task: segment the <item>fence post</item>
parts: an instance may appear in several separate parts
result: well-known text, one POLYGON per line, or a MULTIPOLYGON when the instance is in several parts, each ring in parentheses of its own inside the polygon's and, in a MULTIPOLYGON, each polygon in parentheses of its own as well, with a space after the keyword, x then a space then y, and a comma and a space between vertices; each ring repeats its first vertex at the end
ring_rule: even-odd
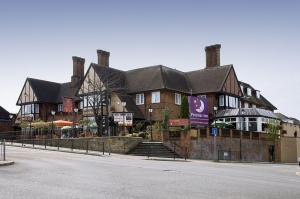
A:
POLYGON ((185 161, 187 158, 187 147, 185 147, 185 161))
POLYGON ((44 142, 44 146, 46 150, 47 143, 47 140, 45 138, 44 142))
POLYGON ((86 147, 86 153, 88 153, 89 141, 87 138, 86 147))
POLYGON ((175 155, 176 151, 175 153, 176 146, 174 142, 173 150, 174 154, 172 155, 174 155, 173 159, 175 160, 175 155))
POLYGON ((104 142, 103 143, 103 156, 104 154, 105 147, 104 142))
POLYGON ((74 145, 73 141, 75 140, 71 139, 71 151, 73 151, 73 146, 74 148, 73 143, 74 145))
POLYGON ((34 138, 32 141, 33 149, 34 147, 35 142, 34 144, 34 138))
POLYGON ((6 151, 5 144, 5 138, 3 141, 3 159, 5 162, 6 158, 6 152, 5 149, 6 151))
POLYGON ((60 139, 58 139, 57 142, 57 149, 59 152, 60 143, 60 139))
POLYGON ((22 139, 22 148, 24 145, 24 139, 22 139))

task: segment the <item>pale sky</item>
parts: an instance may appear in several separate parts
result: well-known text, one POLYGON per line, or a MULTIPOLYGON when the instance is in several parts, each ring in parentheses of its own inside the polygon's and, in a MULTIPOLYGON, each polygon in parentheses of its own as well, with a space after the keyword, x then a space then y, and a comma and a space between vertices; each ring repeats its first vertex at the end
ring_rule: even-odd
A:
POLYGON ((124 1, 78 1, 10 1, 0 1, 0 87, 1 91, 0 104, 10 112, 18 112, 16 102, 26 77, 30 77, 52 81, 63 82, 70 81, 72 70, 72 55, 86 58, 86 70, 89 64, 97 60, 96 49, 102 49, 111 52, 110 63, 112 67, 124 70, 147 66, 160 64, 183 71, 195 70, 205 67, 205 46, 218 43, 222 45, 221 52, 221 64, 233 64, 239 79, 251 84, 257 89, 283 113, 291 117, 300 118, 300 111, 298 107, 300 100, 299 78, 300 72, 299 56, 300 48, 300 1, 193 1, 159 0, 145 1, 132 0, 124 1))

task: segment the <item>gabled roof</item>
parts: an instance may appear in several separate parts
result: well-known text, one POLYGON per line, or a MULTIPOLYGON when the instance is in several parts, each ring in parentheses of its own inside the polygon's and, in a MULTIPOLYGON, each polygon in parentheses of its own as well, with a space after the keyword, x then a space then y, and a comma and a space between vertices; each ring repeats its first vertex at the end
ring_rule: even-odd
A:
MULTIPOLYGON (((265 108, 267 108, 273 110, 277 110, 277 108, 270 102, 261 94, 260 93, 260 98, 258 98, 255 96, 248 96, 243 98, 245 101, 255 104, 259 105, 265 108)), ((257 90, 249 84, 244 82, 240 81, 240 84, 245 87, 250 88, 253 90, 257 90)))
POLYGON ((31 78, 26 78, 29 83, 36 96, 38 104, 39 103, 62 103, 63 101, 63 97, 69 97, 74 98, 77 100, 79 99, 75 96, 77 89, 77 87, 72 86, 72 82, 63 83, 59 83, 42 80, 31 78))
POLYGON ((224 65, 226 66, 210 67, 204 69, 188 72, 186 74, 187 78, 190 83, 193 93, 202 94, 200 93, 205 93, 220 92, 222 89, 228 75, 232 67, 234 66, 230 65, 224 65))
POLYGON ((1 106, 0 107, 0 121, 7 121, 11 119, 9 117, 10 113, 8 111, 1 106))

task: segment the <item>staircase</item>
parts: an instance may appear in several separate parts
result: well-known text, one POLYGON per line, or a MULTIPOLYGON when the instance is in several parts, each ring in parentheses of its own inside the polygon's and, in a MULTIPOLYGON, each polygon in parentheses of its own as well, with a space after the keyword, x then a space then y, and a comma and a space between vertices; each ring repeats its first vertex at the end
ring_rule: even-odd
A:
POLYGON ((180 156, 176 153, 175 153, 171 150, 168 147, 164 146, 162 142, 142 142, 135 148, 130 152, 129 153, 130 155, 143 156, 155 157, 172 158, 180 158, 180 156))

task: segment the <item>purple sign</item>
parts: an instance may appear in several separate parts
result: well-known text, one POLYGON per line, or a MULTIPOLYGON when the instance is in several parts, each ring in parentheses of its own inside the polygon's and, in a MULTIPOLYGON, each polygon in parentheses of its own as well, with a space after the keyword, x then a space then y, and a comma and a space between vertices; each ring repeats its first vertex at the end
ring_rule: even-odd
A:
POLYGON ((189 96, 188 98, 189 104, 190 120, 190 124, 193 125, 208 125, 209 120, 208 115, 208 102, 207 98, 201 97, 189 96))

